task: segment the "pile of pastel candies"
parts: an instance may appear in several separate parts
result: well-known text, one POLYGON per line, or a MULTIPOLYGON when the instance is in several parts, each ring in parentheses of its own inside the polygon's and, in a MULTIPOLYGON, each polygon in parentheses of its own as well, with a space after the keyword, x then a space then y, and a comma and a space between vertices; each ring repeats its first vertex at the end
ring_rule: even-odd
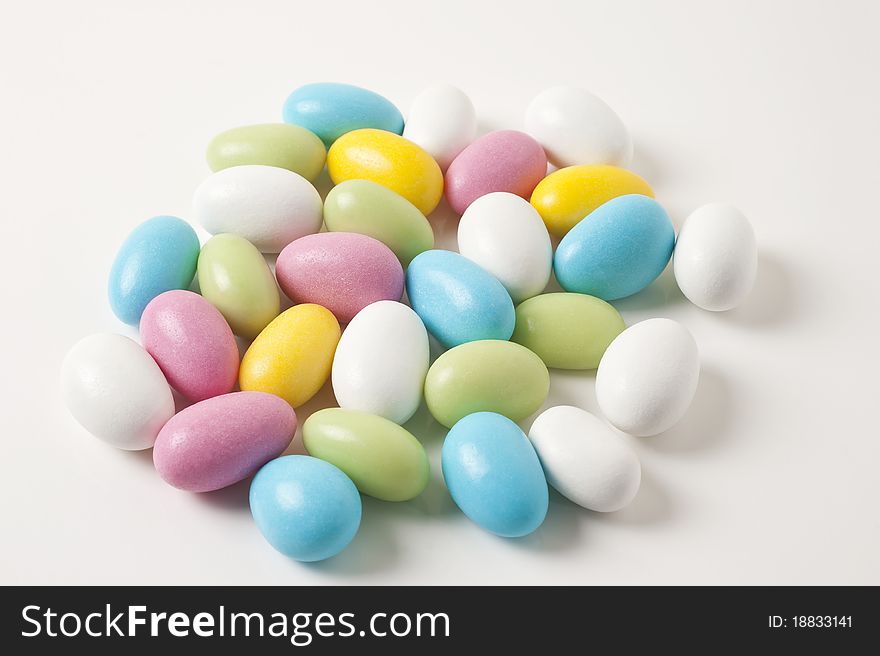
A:
POLYGON ((574 503, 599 513, 619 510, 636 496, 641 476, 639 459, 621 432, 644 437, 665 431, 682 418, 695 395, 700 368, 697 346, 689 331, 675 321, 658 317, 627 327, 611 302, 637 293, 658 277, 674 254, 673 273, 682 293, 696 305, 714 311, 730 309, 747 297, 756 275, 757 251, 752 226, 738 210, 720 202, 699 208, 686 219, 678 233, 647 182, 629 170, 633 144, 625 125, 604 101, 577 87, 555 87, 537 95, 526 110, 525 131, 501 130, 478 137, 475 109, 467 96, 452 86, 433 86, 416 97, 407 121, 388 99, 356 86, 321 83, 300 87, 284 102, 283 123, 243 126, 215 136, 206 153, 212 173, 194 192, 193 215, 212 237, 202 245, 191 225, 176 217, 157 216, 136 227, 120 248, 109 276, 109 301, 118 319, 139 328, 141 345, 123 335, 97 334, 77 342, 62 364, 62 388, 70 412, 89 433, 121 449, 153 449, 154 468, 167 484, 201 494, 251 478, 250 505, 258 529, 277 550, 301 561, 323 560, 346 548, 360 527, 362 493, 391 503, 415 498, 432 476, 424 447, 404 426, 423 401, 433 418, 449 430, 442 447, 442 474, 453 501, 475 524, 504 537, 524 536, 540 527, 548 510, 548 483, 574 503), (542 408, 550 388, 549 368, 596 371, 596 400, 605 420, 573 406, 550 407, 535 418, 527 434, 518 425, 542 408), (458 252, 435 249, 430 215, 444 196, 458 215, 458 252), (338 406, 312 413, 301 427, 306 455, 284 455, 299 427, 295 409, 310 400, 330 378, 338 406), (334 185, 323 200, 313 184, 325 167, 334 185), (445 349, 432 363, 429 334, 445 349), (173 391, 191 404, 176 413, 173 391), (552 272, 563 291, 547 293, 552 272), (282 291, 294 305, 282 312, 282 291))

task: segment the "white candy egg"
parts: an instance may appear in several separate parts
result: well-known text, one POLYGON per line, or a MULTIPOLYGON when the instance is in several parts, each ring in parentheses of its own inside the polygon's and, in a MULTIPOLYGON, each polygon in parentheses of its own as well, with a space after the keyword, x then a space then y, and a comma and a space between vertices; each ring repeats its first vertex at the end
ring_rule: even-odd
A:
POLYGON ((318 232, 322 224, 322 201, 320 195, 308 180, 289 170, 276 167, 259 165, 246 165, 227 168, 212 174, 196 190, 193 201, 196 218, 210 234, 231 233, 244 237, 264 253, 278 253, 287 245, 300 237, 318 232))
POLYGON ((548 482, 565 497, 584 508, 600 512, 613 512, 629 504, 638 491, 641 479, 641 469, 639 459, 624 437, 614 433, 603 421, 585 410, 570 406, 558 406, 547 409, 536 418, 528 435, 541 461, 548 482))
POLYGON ((631 162, 633 149, 631 137, 625 125, 617 115, 603 100, 581 88, 569 86, 559 86, 544 90, 532 100, 526 111, 525 128, 544 148, 549 161, 559 168, 576 165, 607 164, 626 168, 631 162))
POLYGON ((676 280, 683 294, 698 307, 713 311, 729 310, 740 304, 750 293, 756 277, 758 256, 754 232, 748 220, 737 208, 725 203, 712 203, 700 207, 689 215, 683 224, 676 242, 673 260, 673 267, 676 280))
POLYGON ((461 217, 458 229, 458 246, 461 254, 479 265, 498 279, 506 288, 515 304, 542 292, 548 283, 552 266, 552 247, 547 229, 537 210, 528 202, 517 195, 505 192, 493 192, 480 197, 471 204, 461 217))
POLYGON ((379 301, 369 305, 356 314, 344 331, 337 347, 332 367, 332 385, 339 407, 373 413, 400 424, 408 420, 418 409, 429 364, 429 345, 427 331, 419 316, 406 305, 392 301, 379 301))
POLYGON ((458 154, 476 138, 477 122, 475 110, 471 101, 463 91, 451 85, 441 84, 424 89, 414 100, 407 118, 402 136, 419 145, 434 158, 444 171, 458 154))
POLYGON ((97 334, 86 337, 75 344, 64 359, 61 370, 62 393, 69 411, 82 426, 96 437, 121 449, 140 450, 152 447, 160 430, 174 414, 175 408, 171 390, 159 367, 149 354, 134 341, 122 335, 110 334, 97 334))
POLYGON ((680 420, 687 410, 694 396, 698 382, 700 369, 698 349, 690 332, 679 323, 666 318, 655 318, 637 323, 620 333, 605 351, 598 368, 596 378, 596 395, 599 407, 610 423, 620 430, 638 436, 651 436, 667 430, 680 420))

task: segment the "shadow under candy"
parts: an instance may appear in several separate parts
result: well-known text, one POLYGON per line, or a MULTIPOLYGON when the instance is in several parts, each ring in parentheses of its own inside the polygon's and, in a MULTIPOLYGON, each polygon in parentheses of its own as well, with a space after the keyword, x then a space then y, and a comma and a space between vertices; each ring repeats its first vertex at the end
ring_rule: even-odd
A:
POLYGON ((405 423, 404 427, 416 437, 424 446, 430 465, 430 477, 426 489, 417 497, 411 501, 406 503, 407 507, 418 514, 434 517, 454 515, 460 512, 452 500, 444 481, 442 473, 441 456, 442 446, 448 430, 432 417, 423 399, 418 409, 411 419, 405 423))
POLYGON ((728 428, 733 415, 733 401, 731 386, 713 365, 704 364, 701 371, 698 386, 693 400, 687 412, 680 422, 668 430, 655 436, 640 438, 645 447, 665 452, 680 452, 710 448, 721 446, 729 436, 728 428))
POLYGON ((434 233, 434 248, 438 249, 458 251, 457 234, 460 217, 449 205, 444 194, 441 198, 438 205, 428 218, 434 233))
POLYGON ((153 458, 153 448, 144 449, 135 451, 126 451, 120 450, 118 451, 119 455, 129 460, 139 463, 152 469, 155 469, 153 458))
POLYGON ((588 511, 573 503, 549 486, 549 503, 546 518, 540 527, 531 534, 518 538, 497 538, 510 543, 516 548, 536 552, 558 552, 571 550, 579 547, 583 544, 582 529, 582 524, 588 511))
POLYGON ((334 185, 325 166, 313 183, 313 185, 318 192, 322 200, 322 202, 326 200, 327 195, 334 186, 334 185))
POLYGON ((362 518, 358 532, 350 544, 340 553, 326 560, 309 563, 302 563, 291 561, 292 565, 308 567, 314 571, 337 575, 362 575, 391 568, 397 563, 398 549, 394 534, 394 525, 397 521, 396 504, 376 500, 362 495, 363 507, 362 518))
POLYGON ((250 512, 249 499, 249 495, 250 485, 253 477, 249 477, 239 482, 221 489, 210 492, 199 493, 195 493, 195 497, 201 502, 205 504, 222 510, 231 511, 245 511, 250 512))
POLYGON ((784 262, 774 253, 760 253, 755 284, 749 297, 738 307, 726 312, 715 313, 719 319, 750 328, 765 328, 778 326, 795 320, 797 316, 798 293, 784 262))
POLYGON ((295 409, 297 420, 297 429, 295 435, 290 444, 282 455, 308 455, 303 443, 302 436, 302 426, 311 415, 320 410, 330 408, 339 407, 332 388, 331 380, 329 378, 318 392, 307 402, 295 409))
POLYGON ((643 466, 640 486, 636 495, 629 505, 617 511, 608 513, 590 512, 591 517, 598 521, 620 524, 633 525, 646 525, 662 523, 671 519, 673 515, 673 509, 670 496, 643 466))
POLYGON ((403 427, 414 435, 422 444, 426 446, 434 444, 441 445, 448 431, 445 427, 435 420, 428 409, 423 398, 418 408, 415 413, 408 421, 403 424, 403 427))
POLYGON ((621 313, 629 312, 650 313, 666 312, 670 307, 688 302, 680 290, 674 276, 671 262, 662 273, 649 286, 637 293, 625 298, 609 302, 621 313))

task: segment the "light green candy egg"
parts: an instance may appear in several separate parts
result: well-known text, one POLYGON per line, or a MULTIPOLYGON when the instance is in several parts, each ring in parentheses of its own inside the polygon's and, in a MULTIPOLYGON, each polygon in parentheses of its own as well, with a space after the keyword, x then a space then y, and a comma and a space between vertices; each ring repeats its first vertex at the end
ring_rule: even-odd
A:
POLYGON ((612 305, 596 297, 575 293, 550 293, 536 296, 521 303, 516 309, 516 324, 511 340, 524 346, 538 355, 549 368, 584 370, 597 368, 606 348, 625 327, 622 317, 612 305))
POLYGON ((387 501, 406 501, 419 495, 426 487, 429 477, 429 464, 424 448, 418 440, 404 428, 382 417, 359 411, 337 408, 328 408, 312 414, 303 425, 303 442, 309 454, 336 466, 349 476, 362 493, 387 501))
POLYGON ((419 253, 433 248, 434 236, 430 223, 415 205, 393 191, 372 181, 358 179, 344 181, 334 187, 327 195, 324 206, 324 221, 328 231, 353 232, 368 235, 386 244, 405 266, 419 253))
POLYGON ((440 356, 429 369, 425 384, 425 397, 428 408, 436 420, 448 428, 465 416, 480 411, 496 412, 517 422, 538 410, 549 393, 549 372, 540 358, 534 353, 519 344, 498 340, 480 340, 459 345, 440 356))
POLYGON ((290 170, 311 181, 315 180, 323 169, 326 158, 326 149, 322 141, 314 134, 301 126, 281 123, 282 124, 262 124, 238 127, 218 134, 208 145, 206 158, 209 166, 214 172, 235 166, 246 165, 262 165, 273 166, 290 170))
POLYGON ((280 313, 280 299, 275 279, 263 256, 255 246, 242 237, 231 234, 219 234, 208 240, 202 248, 198 260, 198 281, 202 296, 218 309, 226 319, 234 334, 250 339, 254 338, 280 313))

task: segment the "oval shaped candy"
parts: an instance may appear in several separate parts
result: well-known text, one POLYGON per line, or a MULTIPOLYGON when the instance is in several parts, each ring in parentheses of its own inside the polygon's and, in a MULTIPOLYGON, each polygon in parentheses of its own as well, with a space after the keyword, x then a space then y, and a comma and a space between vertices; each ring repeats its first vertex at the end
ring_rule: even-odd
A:
POLYGON ((118 448, 129 450, 140 450, 152 447, 161 428, 174 415, 175 407, 171 390, 159 367, 146 351, 134 341, 121 335, 109 334, 96 334, 81 339, 67 354, 61 366, 61 380, 62 394, 67 408, 78 422, 92 435, 118 448))
POLYGON ((463 418, 449 431, 443 444, 441 458, 443 475, 452 498, 465 515, 486 530, 504 537, 519 537, 531 533, 543 523, 548 508, 549 498, 547 483, 539 460, 529 441, 518 426, 506 417, 490 412, 479 412, 463 418))
POLYGON ((499 280, 506 288, 515 304, 541 293, 547 285, 552 267, 552 248, 549 235, 537 211, 523 198, 507 192, 493 192, 475 200, 462 215, 458 229, 458 244, 460 254, 475 262, 499 280))
POLYGON ((201 296, 186 290, 173 290, 157 296, 145 309, 140 325, 141 341, 145 350, 154 358, 171 386, 191 401, 199 401, 230 392, 238 379, 239 354, 233 333, 219 311, 201 296))
POLYGON ((362 309, 371 303, 382 300, 399 301, 403 293, 404 273, 400 263, 392 251, 380 241, 361 234, 340 232, 325 232, 303 237, 289 244, 278 257, 276 264, 276 277, 283 292, 295 303, 313 303, 324 306, 332 312, 340 323, 347 323, 362 309))
POLYGON ((515 324, 514 306, 504 286, 480 266, 456 253, 442 250, 431 250, 421 254, 412 261, 406 272, 406 291, 411 305, 431 333, 447 348, 471 341, 485 339, 509 339, 515 324))
POLYGON ((427 485, 429 477, 429 467, 425 450, 416 438, 401 426, 384 418, 360 411, 337 408, 327 408, 312 414, 303 425, 303 442, 310 455, 332 463, 349 476, 361 492, 384 501, 406 501, 419 495, 427 485))
POLYGON ((419 209, 405 198, 384 186, 369 180, 347 180, 333 187, 327 195, 324 205, 324 222, 329 232, 352 232, 367 235, 382 242, 392 250, 405 267, 419 253, 434 248, 434 235, 431 225, 419 209))
POLYGON ((278 253, 289 243, 307 234, 319 232, 322 222, 322 203, 320 195, 308 180, 294 172, 273 166, 246 165, 231 167, 214 173, 199 185, 193 199, 194 210, 201 225, 211 234, 232 233, 244 237, 264 253, 278 253))
POLYGON ((379 301, 366 307, 358 313, 345 329, 338 344, 332 366, 332 387, 340 407, 368 412, 401 424, 410 419, 416 411, 421 401, 425 377, 429 366, 429 344, 426 329, 416 313, 404 304, 390 301, 379 301))
POLYGON ((637 323, 623 331, 608 347, 597 370, 596 381, 596 395, 599 407, 610 423, 622 431, 638 436, 651 436, 667 430, 680 420, 690 405, 698 384, 700 365, 696 343, 687 329, 671 319, 656 318, 637 323))
POLYGON ((445 179, 447 200, 455 213, 462 214, 474 200, 488 193, 503 191, 528 199, 533 190, 547 172, 547 160, 541 145, 527 134, 512 130, 503 130, 489 133, 479 138, 462 151, 449 166, 445 179))
POLYGON ((457 155, 475 139, 477 131, 477 121, 475 109, 472 102, 464 92, 453 86, 446 84, 440 84, 429 87, 417 95, 411 106, 403 132, 403 136, 420 146, 436 160, 441 169, 445 171, 457 155))
POLYGON ((597 368, 603 354, 614 338, 624 330, 625 324, 617 310, 605 301, 589 295, 571 293, 552 293, 536 296, 525 301, 516 307, 516 325, 511 340, 524 346, 538 355, 549 368, 584 370, 597 368))
POLYGON ((276 550, 293 559, 306 562, 317 561, 332 557, 346 548, 358 531, 362 510, 360 495, 351 480, 334 465, 312 457, 300 455, 291 455, 272 460, 261 468, 251 483, 249 495, 250 508, 257 527, 265 538, 276 550))
POLYGON ((554 257, 554 270, 559 284, 567 291, 591 295, 606 300, 620 299, 642 290, 661 274, 671 256, 675 239, 674 229, 666 211, 655 201, 643 195, 626 195, 614 199, 601 206, 573 228, 561 241, 554 257))
POLYGON ((641 466, 636 454, 623 437, 613 432, 602 420, 582 409, 570 406, 556 406, 543 411, 532 424, 528 436, 537 453, 549 484, 571 501, 585 508, 599 512, 612 512, 627 506, 639 490, 641 478, 641 466))
POLYGON ((230 129, 219 134, 211 141, 207 149, 207 161, 212 171, 218 171, 235 166, 248 165, 263 165, 283 168, 298 174, 312 182, 316 179, 323 169, 326 158, 326 149, 322 141, 312 132, 297 125, 282 123, 244 126, 230 129))
POLYGON ((241 390, 267 392, 281 397, 294 407, 298 407, 310 399, 324 384, 329 376, 335 349, 340 337, 340 327, 332 313, 324 307, 313 304, 303 304, 288 309, 273 320, 254 340, 242 358, 239 374, 239 382, 241 390))
POLYGON ((424 215, 430 214, 436 207, 442 195, 444 181, 440 168, 431 156, 414 143, 393 133, 375 129, 363 129, 347 133, 338 139, 329 150, 327 160, 328 172, 334 184, 354 179, 370 180, 386 187, 402 196, 414 205, 424 215))
POLYGON ((337 83, 314 83, 300 87, 292 92, 283 105, 283 118, 286 123, 302 126, 317 135, 328 148, 343 134, 363 128, 375 128, 400 135, 405 125, 401 113, 389 100, 374 92, 352 85, 337 83))
POLYGON ((241 391, 214 397, 187 407, 172 418, 160 431, 153 450, 153 459, 157 472, 164 481, 177 488, 193 492, 207 492, 227 487, 252 475, 265 463, 281 454, 292 441, 297 425, 297 417, 289 404, 276 396, 259 392, 241 391))
POLYGON ((710 311, 723 311, 731 309, 740 304, 750 293, 756 277, 758 256, 754 232, 748 220, 737 208, 725 203, 712 203, 699 208, 689 215, 681 227, 675 247, 673 265, 676 280, 683 294, 697 306, 710 311))
POLYGON ((582 164, 608 164, 627 167, 632 159, 633 146, 629 131, 614 111, 602 100, 586 90, 570 86, 559 86, 544 90, 535 97, 528 106, 525 119, 526 130, 539 141, 546 151, 548 159, 558 168, 582 164))
POLYGON ((569 166, 555 171, 539 182, 532 193, 530 202, 540 214, 549 231, 558 237, 563 237, 578 223, 596 209, 613 198, 629 194, 639 194, 653 198, 654 194, 650 186, 639 176, 625 169, 606 165, 569 166))
POLYGON ((259 250, 244 238, 234 234, 220 234, 209 239, 203 247, 198 259, 198 279, 201 295, 220 311, 234 333, 248 339, 254 339, 280 312, 280 299, 274 275, 259 250))
POLYGON ((515 421, 523 419, 537 411, 549 394, 549 372, 539 357, 519 344, 498 340, 485 340, 467 343, 451 349, 440 356, 429 369, 425 383, 425 397, 427 406, 433 417, 444 426, 450 427, 463 417, 475 412, 490 411, 503 415, 515 421))
POLYGON ((183 220, 172 216, 156 216, 142 223, 130 233, 116 255, 109 275, 108 292, 111 309, 118 318, 129 325, 137 325, 146 306, 154 298, 165 291, 189 288, 194 276, 199 252, 199 241, 193 228, 183 220))

